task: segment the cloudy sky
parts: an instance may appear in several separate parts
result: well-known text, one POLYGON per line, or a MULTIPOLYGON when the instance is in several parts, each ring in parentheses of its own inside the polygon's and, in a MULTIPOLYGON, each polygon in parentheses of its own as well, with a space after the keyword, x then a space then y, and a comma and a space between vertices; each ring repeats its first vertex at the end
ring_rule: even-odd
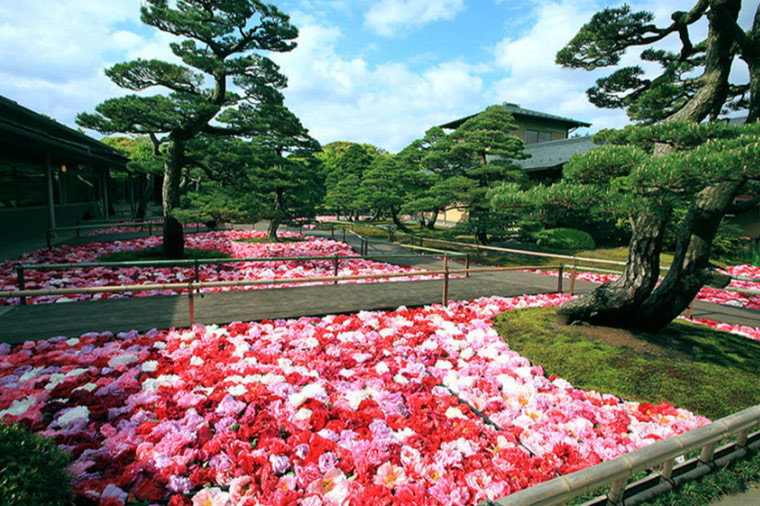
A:
MULTIPOLYGON (((554 55, 595 12, 609 4, 587 0, 285 0, 273 2, 290 15, 300 31, 297 50, 272 56, 290 80, 285 101, 322 144, 338 140, 368 142, 396 153, 428 128, 479 111, 492 104, 512 101, 530 109, 566 116, 592 123, 591 132, 602 128, 623 126, 627 120, 622 112, 597 109, 586 100, 585 91, 603 73, 563 69, 554 64, 554 55)), ((173 38, 139 22, 139 0, 0 0, 0 94, 73 127, 76 113, 91 110, 105 98, 126 93, 106 79, 104 69, 117 62, 137 57, 171 59, 168 43, 173 38)), ((629 0, 634 9, 653 11, 661 24, 665 24, 674 10, 689 10, 694 0, 629 0)), ((755 2, 746 2, 740 19, 744 27, 749 26, 755 2)), ((735 69, 736 81, 746 80, 746 70, 737 64, 735 69)), ((664 43, 664 47, 677 47, 677 36, 664 43)), ((697 26, 694 33, 704 33, 705 26, 697 26)))

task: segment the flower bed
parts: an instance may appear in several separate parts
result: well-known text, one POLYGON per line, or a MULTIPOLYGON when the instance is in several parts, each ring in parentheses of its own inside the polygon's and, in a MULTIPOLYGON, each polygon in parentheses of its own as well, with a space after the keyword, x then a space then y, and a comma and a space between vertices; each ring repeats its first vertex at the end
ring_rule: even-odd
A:
MULTIPOLYGON (((45 271, 32 269, 24 271, 25 289, 53 289, 57 288, 143 284, 180 283, 194 280, 194 267, 148 267, 104 268, 65 269, 45 271)), ((291 243, 244 243, 235 241, 242 238, 265 237, 266 233, 259 231, 219 231, 186 235, 186 247, 191 248, 216 250, 236 258, 347 256, 356 255, 346 243, 326 239, 311 238, 307 241, 291 243)), ((0 264, 0 290, 17 290, 17 275, 13 264, 46 264, 94 262, 99 256, 114 252, 147 248, 159 245, 162 241, 161 237, 146 237, 132 240, 90 243, 76 246, 63 245, 26 254, 18 259, 0 264)), ((306 261, 273 261, 228 263, 216 265, 201 265, 199 271, 200 282, 321 277, 334 275, 334 260, 310 260, 306 261)), ((417 274, 419 270, 363 259, 340 260, 338 274, 342 276, 408 272, 417 274)), ((42 296, 27 298, 28 303, 64 302, 97 299, 152 296, 179 293, 171 290, 113 294, 81 294, 61 296, 42 296)), ((417 279, 429 279, 431 276, 411 276, 402 278, 353 281, 348 282, 387 281, 417 279)), ((238 288, 211 288, 202 290, 208 292, 224 290, 262 288, 258 285, 238 288)), ((0 299, 0 305, 15 304, 19 299, 0 299)), ((295 285, 292 284, 266 285, 266 287, 295 285)), ((280 236, 293 237, 298 235, 285 233, 280 236)))
POLYGON ((73 456, 74 493, 112 506, 130 499, 171 505, 288 504, 474 504, 485 498, 493 499, 705 424, 709 420, 665 404, 655 406, 624 401, 611 395, 577 389, 559 377, 545 377, 541 368, 511 350, 491 327, 491 317, 511 308, 562 303, 568 296, 554 294, 505 299, 497 297, 413 309, 280 321, 268 321, 118 335, 90 333, 77 338, 30 342, 14 349, 0 344, 0 420, 17 421, 52 439, 73 456))
MULTIPOLYGON (((760 291, 760 282, 744 281, 733 279, 726 289, 721 289, 709 287, 702 287, 695 299, 715 303, 755 309, 760 309, 760 295, 749 294, 731 291, 729 287, 760 291)), ((718 269, 722 273, 736 276, 760 279, 760 268, 748 264, 718 269)), ((618 279, 621 276, 614 274, 606 274, 578 271, 575 279, 601 284, 618 279)), ((530 270, 530 272, 546 275, 557 276, 559 272, 552 270, 530 270)), ((570 273, 564 272, 563 276, 569 279, 570 273)))

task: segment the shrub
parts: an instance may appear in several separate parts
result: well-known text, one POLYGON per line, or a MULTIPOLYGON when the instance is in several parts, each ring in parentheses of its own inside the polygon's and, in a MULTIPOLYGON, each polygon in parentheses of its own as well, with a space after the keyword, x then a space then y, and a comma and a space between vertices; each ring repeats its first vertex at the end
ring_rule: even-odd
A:
POLYGON ((580 230, 568 228, 558 228, 540 231, 536 233, 537 245, 542 248, 569 250, 586 250, 595 249, 596 246, 593 238, 587 233, 580 230))
POLYGON ((69 463, 69 455, 59 450, 52 440, 39 436, 16 424, 0 423, 0 464, 0 503, 8 506, 41 504, 50 505, 72 505, 70 477, 64 469, 69 463))

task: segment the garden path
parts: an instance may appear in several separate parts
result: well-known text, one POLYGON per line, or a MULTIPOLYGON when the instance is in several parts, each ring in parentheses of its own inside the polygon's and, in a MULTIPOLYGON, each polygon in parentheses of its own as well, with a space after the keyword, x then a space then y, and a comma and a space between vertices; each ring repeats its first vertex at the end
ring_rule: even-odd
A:
MULTIPOLYGON (((195 321, 206 324, 268 319, 288 318, 395 308, 402 305, 410 307, 442 302, 442 280, 328 285, 266 290, 243 290, 211 293, 195 298, 195 321)), ((134 329, 144 331, 154 328, 188 327, 189 321, 189 305, 187 295, 178 295, 21 306, 6 308, 0 314, 0 342, 16 343, 31 339, 43 339, 62 335, 73 337, 89 332, 110 331, 116 333, 134 329)), ((552 292, 557 290, 557 278, 524 272, 475 273, 469 278, 451 279, 449 289, 449 300, 462 300, 494 295, 507 296, 552 292)), ((752 310, 699 302, 694 305, 694 317, 750 326, 760 326, 760 312, 752 310)), ((370 239, 369 254, 403 254, 409 251, 387 241, 370 239)), ((399 259, 391 262, 423 269, 441 269, 442 261, 428 257, 399 259)), ((580 293, 594 289, 595 283, 577 281, 575 291, 580 293)), ((359 240, 348 236, 347 241, 358 251, 359 240)), ((329 236, 329 232, 310 232, 315 235, 329 236)), ((462 267, 454 263, 452 269, 462 267)))

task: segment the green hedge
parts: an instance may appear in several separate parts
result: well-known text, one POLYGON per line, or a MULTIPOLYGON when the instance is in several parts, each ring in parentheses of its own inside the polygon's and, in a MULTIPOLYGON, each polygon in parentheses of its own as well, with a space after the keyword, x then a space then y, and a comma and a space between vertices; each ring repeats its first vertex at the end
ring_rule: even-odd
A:
POLYGON ((543 230, 535 234, 538 246, 544 248, 567 250, 591 250, 596 248, 595 242, 591 235, 583 231, 570 228, 558 228, 554 229, 543 230))
POLYGON ((0 486, 0 504, 7 506, 48 505, 54 506, 73 504, 71 494, 70 477, 64 469, 69 463, 69 455, 59 450, 52 440, 36 435, 16 424, 10 425, 0 422, 0 486))

